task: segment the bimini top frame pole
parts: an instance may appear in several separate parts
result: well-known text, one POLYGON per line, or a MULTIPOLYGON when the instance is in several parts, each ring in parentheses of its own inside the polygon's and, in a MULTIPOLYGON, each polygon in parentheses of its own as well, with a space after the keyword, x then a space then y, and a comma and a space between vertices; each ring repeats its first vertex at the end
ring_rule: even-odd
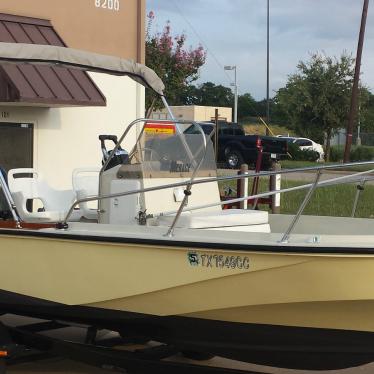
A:
POLYGON ((2 190, 14 220, 15 220, 17 228, 18 227, 20 227, 20 222, 21 220, 17 212, 15 204, 10 191, 9 190, 8 186, 1 170, 0 171, 0 190, 2 190))

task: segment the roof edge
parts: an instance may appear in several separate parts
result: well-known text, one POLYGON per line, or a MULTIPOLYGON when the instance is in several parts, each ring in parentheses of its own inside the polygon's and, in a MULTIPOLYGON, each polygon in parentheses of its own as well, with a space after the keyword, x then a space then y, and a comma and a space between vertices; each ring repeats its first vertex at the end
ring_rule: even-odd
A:
POLYGON ((46 26, 51 27, 52 25, 50 21, 48 20, 30 17, 17 15, 2 13, 0 13, 0 21, 11 22, 15 22, 34 25, 41 26, 46 26))

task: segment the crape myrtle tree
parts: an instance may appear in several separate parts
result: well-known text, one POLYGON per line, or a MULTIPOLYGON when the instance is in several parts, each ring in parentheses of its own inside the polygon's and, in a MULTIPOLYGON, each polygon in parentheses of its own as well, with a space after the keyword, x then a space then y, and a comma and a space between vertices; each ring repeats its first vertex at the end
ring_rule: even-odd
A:
MULTIPOLYGON (((165 91, 165 95, 170 105, 178 105, 180 101, 180 96, 192 82, 199 78, 199 68, 205 63, 206 55, 204 49, 201 45, 196 48, 185 48, 186 38, 184 34, 172 36, 170 22, 167 22, 162 32, 151 34, 152 24, 154 17, 154 13, 150 12, 147 17, 148 23, 146 33, 146 65, 155 71, 163 81, 166 87, 165 91)), ((157 96, 154 92, 147 90, 146 97, 146 106, 147 112, 153 101, 157 96)), ((154 108, 162 108, 161 100, 157 100, 154 108)))
POLYGON ((309 61, 305 62, 300 62, 297 66, 298 72, 289 76, 286 86, 278 91, 276 97, 276 102, 283 113, 288 120, 289 127, 293 129, 302 136, 309 137, 318 142, 325 142, 326 146, 326 158, 328 161, 330 150, 330 145, 331 139, 338 129, 345 128, 350 106, 350 102, 354 70, 354 59, 345 52, 338 58, 333 58, 317 53, 312 55, 309 61))

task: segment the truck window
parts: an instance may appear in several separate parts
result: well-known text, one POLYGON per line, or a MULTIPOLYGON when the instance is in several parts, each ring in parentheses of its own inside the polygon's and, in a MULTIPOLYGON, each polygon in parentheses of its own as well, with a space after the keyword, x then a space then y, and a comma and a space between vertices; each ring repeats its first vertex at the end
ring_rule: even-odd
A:
MULTIPOLYGON (((187 128, 184 132, 186 134, 201 134, 199 130, 195 125, 191 125, 191 126, 187 128)), ((214 126, 205 124, 200 124, 201 127, 203 131, 206 135, 209 135, 212 131, 214 126)))
POLYGON ((312 144, 312 142, 308 140, 304 139, 297 139, 295 143, 299 146, 311 146, 312 144))

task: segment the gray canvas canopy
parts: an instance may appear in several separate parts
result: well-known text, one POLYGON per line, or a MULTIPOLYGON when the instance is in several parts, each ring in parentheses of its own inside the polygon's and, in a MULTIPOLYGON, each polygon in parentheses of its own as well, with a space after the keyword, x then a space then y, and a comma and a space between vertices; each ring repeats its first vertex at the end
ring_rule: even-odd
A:
POLYGON ((6 43, 0 42, 0 64, 7 63, 14 63, 52 65, 58 65, 66 67, 79 69, 84 71, 99 72, 113 75, 124 76, 128 76, 144 86, 152 89, 157 93, 162 96, 165 87, 162 81, 154 71, 146 66, 133 61, 111 56, 103 55, 64 47, 45 45, 14 43, 6 43))

